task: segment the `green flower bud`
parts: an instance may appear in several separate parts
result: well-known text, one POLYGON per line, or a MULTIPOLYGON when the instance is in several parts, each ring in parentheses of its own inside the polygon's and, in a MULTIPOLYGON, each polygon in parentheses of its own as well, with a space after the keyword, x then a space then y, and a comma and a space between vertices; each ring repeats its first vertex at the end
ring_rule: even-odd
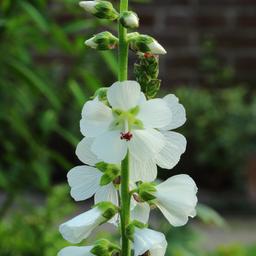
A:
POLYGON ((105 105, 109 105, 107 98, 107 92, 108 88, 107 87, 104 87, 100 88, 97 90, 96 91, 91 99, 96 99, 94 98, 98 97, 99 101, 103 102, 105 105))
POLYGON ((126 11, 122 13, 120 17, 120 23, 125 27, 131 29, 138 28, 139 26, 139 20, 138 15, 134 12, 130 11, 126 11))
POLYGON ((135 220, 134 220, 127 226, 126 231, 126 236, 132 241, 134 240, 134 236, 135 228, 139 228, 141 229, 147 227, 145 226, 148 226, 143 223, 139 221, 135 220))
POLYGON ((85 41, 85 45, 87 45, 87 46, 97 50, 110 50, 116 48, 118 44, 118 38, 117 38, 109 32, 107 31, 103 32, 102 32, 85 41))
POLYGON ((147 35, 143 35, 136 33, 132 33, 132 35, 128 36, 128 40, 131 49, 137 52, 148 53, 150 53, 158 55, 162 54, 166 54, 166 50, 152 37, 147 35))
POLYGON ((101 19, 116 20, 119 16, 118 12, 116 11, 111 3, 107 1, 96 0, 94 1, 82 1, 78 4, 88 12, 101 19))
POLYGON ((95 205, 94 206, 93 208, 97 207, 101 212, 103 217, 108 220, 110 220, 112 218, 118 213, 119 209, 117 206, 110 202, 104 201, 105 202, 100 202, 95 205))
POLYGON ((116 252, 120 251, 120 247, 113 243, 112 243, 106 239, 102 239, 97 241, 96 241, 94 246, 93 247, 90 252, 94 255, 99 256, 110 256, 115 252, 116 252))
POLYGON ((154 194, 157 190, 156 191, 155 184, 153 183, 142 183, 138 184, 138 194, 141 199, 145 201, 150 201, 156 199, 156 196, 155 198, 154 194))
POLYGON ((101 187, 102 186, 109 184, 109 183, 114 181, 120 174, 120 167, 114 164, 109 164, 104 162, 100 162, 96 164, 96 168, 100 170, 100 171, 104 173, 101 178, 100 183, 101 187))

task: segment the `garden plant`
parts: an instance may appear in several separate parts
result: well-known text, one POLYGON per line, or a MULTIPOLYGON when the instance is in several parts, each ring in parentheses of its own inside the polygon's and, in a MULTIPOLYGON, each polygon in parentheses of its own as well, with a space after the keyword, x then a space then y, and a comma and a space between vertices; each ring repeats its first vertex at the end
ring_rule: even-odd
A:
POLYGON ((109 1, 80 1, 80 6, 88 12, 100 19, 106 19, 118 23, 118 37, 107 31, 99 33, 84 42, 86 46, 101 51, 113 50, 118 49, 118 81, 114 82, 111 86, 98 89, 92 98, 83 105, 80 129, 84 137, 77 145, 76 154, 80 161, 85 164, 72 168, 68 173, 68 182, 71 188, 71 196, 77 201, 82 201, 94 196, 95 205, 89 210, 60 225, 59 229, 64 239, 73 244, 77 244, 88 238, 94 229, 98 226, 108 222, 114 225, 121 235, 120 244, 103 238, 87 246, 69 246, 64 248, 59 252, 58 256, 108 256, 113 255, 132 256, 162 256, 166 253, 167 241, 163 233, 150 229, 148 225, 150 210, 156 207, 160 210, 171 225, 176 227, 186 225, 188 218, 196 216, 197 192, 197 186, 191 177, 185 174, 176 175, 159 184, 156 182, 157 172, 157 166, 166 169, 172 169, 179 161, 186 148, 186 140, 184 136, 174 130, 184 124, 186 120, 185 110, 175 95, 169 94, 163 98, 155 98, 162 81, 158 79, 159 67, 159 55, 166 54, 165 50, 153 37, 130 31, 139 27, 139 19, 137 14, 129 10, 128 0, 120 0, 120 7, 118 12, 109 1), (128 80, 128 55, 129 49, 136 54, 138 61, 134 65, 134 80, 128 80))

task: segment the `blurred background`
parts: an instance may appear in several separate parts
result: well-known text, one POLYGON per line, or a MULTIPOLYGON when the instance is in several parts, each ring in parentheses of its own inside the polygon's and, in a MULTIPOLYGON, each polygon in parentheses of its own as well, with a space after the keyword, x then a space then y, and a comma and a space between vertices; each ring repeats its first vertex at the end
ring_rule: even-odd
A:
MULTIPOLYGON (((160 170, 159 178, 164 179, 171 175, 184 172, 190 174, 198 183, 200 204, 198 208, 198 217, 183 228, 175 229, 166 224, 163 218, 157 218, 157 213, 153 214, 152 226, 165 232, 169 241, 167 256, 256 256, 256 134, 256 0, 159 0, 139 1, 131 1, 131 5, 141 18, 140 32, 151 34, 168 50, 168 54, 160 58, 161 66, 162 91, 158 94, 175 93, 187 110, 187 122, 179 131, 185 135, 188 141, 187 151, 173 171, 160 170)), ((65 174, 72 167, 79 164, 74 152, 76 144, 82 137, 79 131, 79 124, 81 109, 85 101, 101 86, 108 86, 116 80, 117 72, 116 52, 96 52, 83 46, 83 41, 98 31, 107 30, 115 31, 115 25, 100 21, 85 13, 78 5, 78 0, 1 0, 0 5, 0 165, 0 256, 51 256, 67 244, 58 233, 58 225, 66 219, 89 207, 89 203, 78 204, 71 200, 65 174)), ((136 59, 134 55, 130 58, 130 79, 133 79, 132 66, 136 59)))

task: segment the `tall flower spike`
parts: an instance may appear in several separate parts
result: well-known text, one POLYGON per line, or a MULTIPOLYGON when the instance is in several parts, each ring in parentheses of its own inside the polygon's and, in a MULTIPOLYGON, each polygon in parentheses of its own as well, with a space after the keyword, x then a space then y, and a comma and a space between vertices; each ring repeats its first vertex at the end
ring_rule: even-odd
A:
POLYGON ((107 1, 96 0, 94 1, 83 1, 79 2, 79 5, 88 12, 101 19, 116 20, 119 16, 118 12, 116 11, 111 3, 107 1))

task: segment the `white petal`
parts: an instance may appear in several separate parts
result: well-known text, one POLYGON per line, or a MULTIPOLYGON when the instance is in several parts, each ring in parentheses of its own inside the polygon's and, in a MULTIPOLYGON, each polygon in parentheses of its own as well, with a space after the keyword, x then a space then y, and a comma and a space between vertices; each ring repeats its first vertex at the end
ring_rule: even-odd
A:
POLYGON ((139 107, 139 112, 137 116, 138 119, 142 121, 144 127, 149 128, 162 128, 168 125, 171 121, 172 115, 171 117, 171 112, 166 102, 162 99, 152 99, 142 103, 139 107))
POLYGON ((113 109, 120 109, 125 111, 130 109, 136 107, 140 99, 141 95, 140 85, 135 81, 125 81, 121 82, 117 82, 112 85, 108 90, 107 95, 108 100, 113 109))
POLYGON ((158 250, 158 252, 154 251, 161 254, 149 254, 152 256, 164 256, 165 251, 166 247, 166 240, 164 234, 161 233, 147 228, 142 229, 136 228, 135 227, 134 240, 134 256, 142 255, 146 252, 148 251, 153 252, 157 247, 158 249, 162 246, 162 251, 158 250))
POLYGON ((165 138, 166 142, 164 147, 156 156, 156 164, 163 168, 170 169, 174 167, 179 161, 181 156, 185 151, 186 147, 186 140, 184 136, 178 133, 165 131, 166 132, 162 132, 165 138))
POLYGON ((128 146, 131 153, 137 160, 143 160, 147 159, 154 158, 156 154, 158 154, 163 148, 165 144, 165 139, 163 135, 161 133, 154 129, 147 129, 143 130, 133 130, 132 132, 133 136, 131 140, 129 141, 128 146))
POLYGON ((153 42, 148 45, 149 48, 152 53, 158 55, 166 54, 167 53, 165 49, 155 40, 153 40, 153 42))
POLYGON ((58 254, 58 256, 72 256, 70 255, 75 256, 93 256, 93 254, 89 251, 94 247, 92 246, 80 246, 82 247, 74 246, 68 246, 70 247, 66 247, 61 250, 58 254))
POLYGON ((147 224, 149 219, 150 209, 150 208, 149 204, 145 202, 146 203, 136 203, 135 207, 131 210, 131 219, 133 220, 137 220, 145 224, 147 224))
POLYGON ((102 174, 100 171, 93 167, 87 166, 77 166, 70 170, 67 175, 69 186, 70 184, 71 190, 71 196, 77 201, 85 200, 89 198, 94 195, 96 191, 100 188, 100 185, 99 185, 102 174))
POLYGON ((71 243, 80 243, 82 240, 87 238, 95 228, 106 220, 101 214, 102 214, 100 210, 96 207, 84 213, 79 215, 68 221, 60 225, 59 230, 65 240, 69 241, 71 243))
POLYGON ((170 109, 172 114, 172 118, 170 123, 161 129, 166 130, 170 130, 175 129, 183 125, 186 121, 186 114, 185 109, 182 104, 179 103, 179 99, 174 95, 172 94, 170 94, 166 96, 162 99, 168 104, 168 106, 170 109))
POLYGON ((86 102, 83 108, 82 113, 82 118, 80 121, 80 129, 82 134, 87 137, 94 137, 99 135, 106 131, 112 122, 113 121, 112 110, 107 106, 101 102, 96 98, 94 100, 86 102))
POLYGON ((96 155, 92 152, 91 147, 94 140, 93 138, 85 137, 87 138, 83 138, 78 144, 76 150, 76 154, 80 161, 86 164, 93 166, 97 163, 100 162, 100 158, 99 160, 96 155))
MULTIPOLYGON (((103 201, 107 201, 113 203, 113 204, 118 206, 119 204, 119 202, 118 193, 113 184, 114 183, 110 183, 110 184, 100 187, 100 188, 95 194, 94 200, 95 204, 96 204, 103 201)), ((113 218, 108 221, 108 222, 117 226, 118 224, 118 214, 116 214, 113 218)))
POLYGON ((94 13, 96 10, 95 5, 98 3, 95 1, 80 1, 79 4, 79 6, 83 8, 87 11, 91 13, 94 13))
POLYGON ((141 181, 148 182, 153 181, 156 179, 157 175, 157 168, 156 163, 152 160, 154 159, 149 159, 145 161, 137 160, 138 159, 134 157, 133 154, 130 154, 129 161, 130 159, 130 178, 132 182, 141 181))
POLYGON ((170 223, 174 226, 181 226, 186 224, 188 220, 188 217, 194 217, 196 214, 195 208, 197 203, 197 199, 196 195, 197 191, 197 187, 195 183, 192 178, 187 175, 181 174, 183 175, 177 175, 172 177, 168 179, 164 182, 156 186, 157 192, 155 192, 156 200, 156 204, 170 223))
POLYGON ((125 158, 127 151, 127 143, 125 140, 121 140, 120 137, 120 132, 118 131, 109 131, 105 133, 95 138, 95 139, 92 145, 92 152, 96 154, 98 158, 99 158, 106 162, 111 163, 115 163, 120 164, 121 161, 125 158))
POLYGON ((107 185, 103 186, 102 185, 96 193, 94 199, 95 204, 100 203, 98 202, 107 201, 113 203, 114 205, 118 205, 118 195, 117 191, 114 186, 112 182, 107 185))
POLYGON ((167 248, 167 244, 168 246, 166 239, 164 240, 160 243, 151 249, 150 252, 152 256, 164 256, 167 248))

